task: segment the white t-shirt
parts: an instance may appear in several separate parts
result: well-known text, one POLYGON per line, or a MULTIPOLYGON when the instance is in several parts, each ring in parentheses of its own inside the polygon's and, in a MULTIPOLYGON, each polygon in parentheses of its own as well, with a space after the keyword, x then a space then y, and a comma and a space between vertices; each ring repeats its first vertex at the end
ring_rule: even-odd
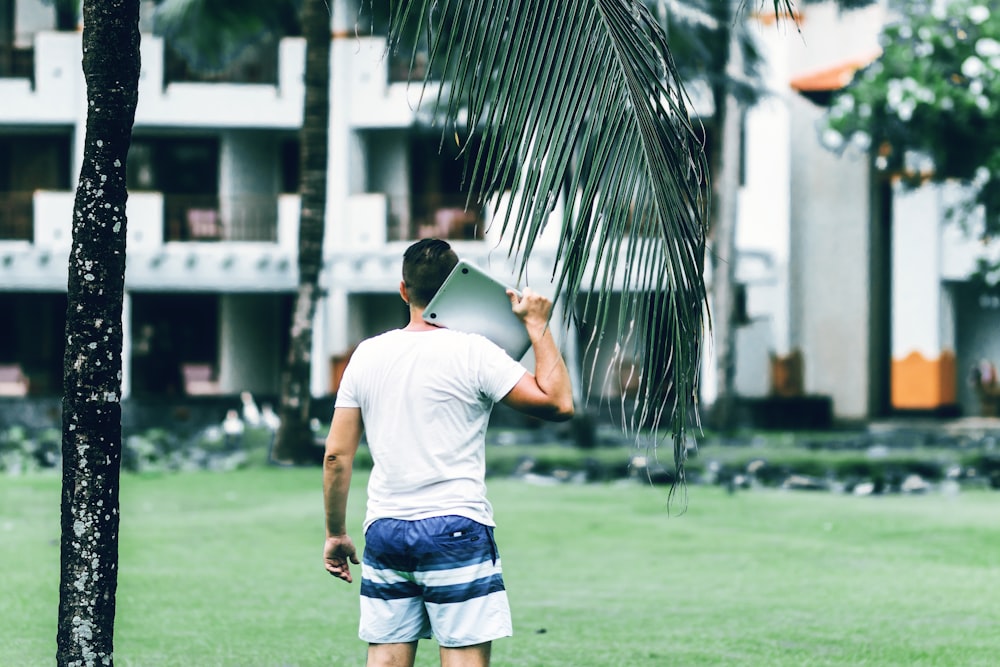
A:
POLYGON ((360 408, 374 465, 368 484, 368 498, 364 529, 379 518, 414 520, 447 515, 461 515, 489 526, 495 525, 485 486, 485 434, 492 407, 514 387, 526 371, 497 345, 478 335, 443 329, 427 331, 393 330, 362 342, 353 354, 344 373, 336 399, 335 408, 360 408))

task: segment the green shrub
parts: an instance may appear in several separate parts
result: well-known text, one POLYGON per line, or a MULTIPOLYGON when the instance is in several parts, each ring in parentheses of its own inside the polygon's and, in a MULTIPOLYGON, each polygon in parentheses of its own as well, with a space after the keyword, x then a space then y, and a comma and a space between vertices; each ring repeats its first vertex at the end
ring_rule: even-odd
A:
POLYGON ((45 429, 33 434, 21 426, 14 426, 0 432, 0 473, 19 474, 59 465, 61 448, 61 435, 56 429, 45 429))

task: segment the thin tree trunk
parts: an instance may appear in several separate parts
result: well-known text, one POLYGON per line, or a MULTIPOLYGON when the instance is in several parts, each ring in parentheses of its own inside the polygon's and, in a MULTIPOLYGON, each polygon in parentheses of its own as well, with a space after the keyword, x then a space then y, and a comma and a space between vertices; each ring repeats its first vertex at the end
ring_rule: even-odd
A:
POLYGON ((712 293, 714 308, 712 316, 715 333, 715 354, 717 374, 717 395, 713 421, 716 427, 723 430, 730 430, 735 426, 737 397, 735 386, 736 364, 736 346, 735 297, 738 254, 736 243, 737 198, 739 189, 740 133, 741 109, 731 94, 725 102, 722 123, 721 169, 717 174, 718 192, 714 198, 718 203, 718 214, 713 237, 714 263, 712 277, 712 293))
POLYGON ((283 377, 280 410, 281 423, 273 449, 273 459, 288 463, 320 463, 322 450, 315 445, 309 423, 311 407, 311 367, 314 319, 317 302, 320 296, 319 281, 323 260, 323 243, 327 194, 326 186, 329 122, 330 51, 331 43, 330 16, 326 0, 304 0, 302 22, 306 43, 305 88, 303 124, 300 136, 301 184, 301 206, 298 255, 299 285, 291 325, 290 349, 283 377))
POLYGON ((731 81, 742 77, 742 61, 733 19, 736 15, 729 0, 722 0, 720 24, 727 32, 723 62, 718 71, 726 71, 714 87, 716 140, 713 156, 712 262, 712 324, 714 333, 717 393, 712 415, 713 425, 722 430, 730 430, 735 426, 737 401, 735 386, 736 357, 735 292, 737 260, 736 234, 740 170, 742 155, 742 111, 738 101, 730 89, 731 81))
POLYGON ((58 665, 112 665, 118 555, 119 479, 121 452, 121 361, 126 229, 126 193, 125 166, 136 106, 139 69, 139 0, 84 0, 83 67, 89 96, 84 153, 73 212, 73 239, 69 267, 63 410, 63 470, 61 512, 61 570, 57 638, 58 665))

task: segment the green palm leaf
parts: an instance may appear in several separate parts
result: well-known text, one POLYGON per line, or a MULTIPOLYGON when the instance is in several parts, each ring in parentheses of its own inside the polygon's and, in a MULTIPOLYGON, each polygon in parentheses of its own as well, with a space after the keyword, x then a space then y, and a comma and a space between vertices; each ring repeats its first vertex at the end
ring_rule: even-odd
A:
POLYGON ((611 317, 617 316, 623 339, 611 341, 595 335, 594 346, 615 345, 615 357, 640 359, 640 399, 630 411, 627 426, 657 426, 668 416, 678 477, 682 481, 686 431, 694 422, 706 296, 703 280, 708 174, 699 128, 692 126, 687 100, 660 26, 642 3, 625 0, 531 1, 425 0, 391 3, 390 48, 398 48, 401 36, 412 34, 414 25, 429 38, 431 70, 444 71, 447 83, 437 101, 449 119, 465 118, 444 131, 464 144, 482 146, 467 156, 468 190, 484 200, 497 200, 508 185, 515 194, 497 220, 522 273, 561 195, 564 209, 554 276, 557 297, 566 307, 567 317, 595 317, 593 331, 602 332, 611 317), (614 315, 612 294, 621 289, 623 307, 614 315), (578 293, 590 294, 583 309, 575 307, 578 293), (479 132, 488 132, 487 141, 469 142, 479 132))

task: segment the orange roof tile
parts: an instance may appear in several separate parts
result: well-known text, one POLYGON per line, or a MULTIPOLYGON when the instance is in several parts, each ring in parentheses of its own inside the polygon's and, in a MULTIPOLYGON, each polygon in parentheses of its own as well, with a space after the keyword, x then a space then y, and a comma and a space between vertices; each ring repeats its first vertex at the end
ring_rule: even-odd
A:
POLYGON ((822 91, 831 91, 843 89, 852 79, 856 71, 868 65, 881 55, 881 51, 876 51, 866 57, 848 60, 831 67, 794 78, 790 81, 790 86, 799 93, 822 91))

